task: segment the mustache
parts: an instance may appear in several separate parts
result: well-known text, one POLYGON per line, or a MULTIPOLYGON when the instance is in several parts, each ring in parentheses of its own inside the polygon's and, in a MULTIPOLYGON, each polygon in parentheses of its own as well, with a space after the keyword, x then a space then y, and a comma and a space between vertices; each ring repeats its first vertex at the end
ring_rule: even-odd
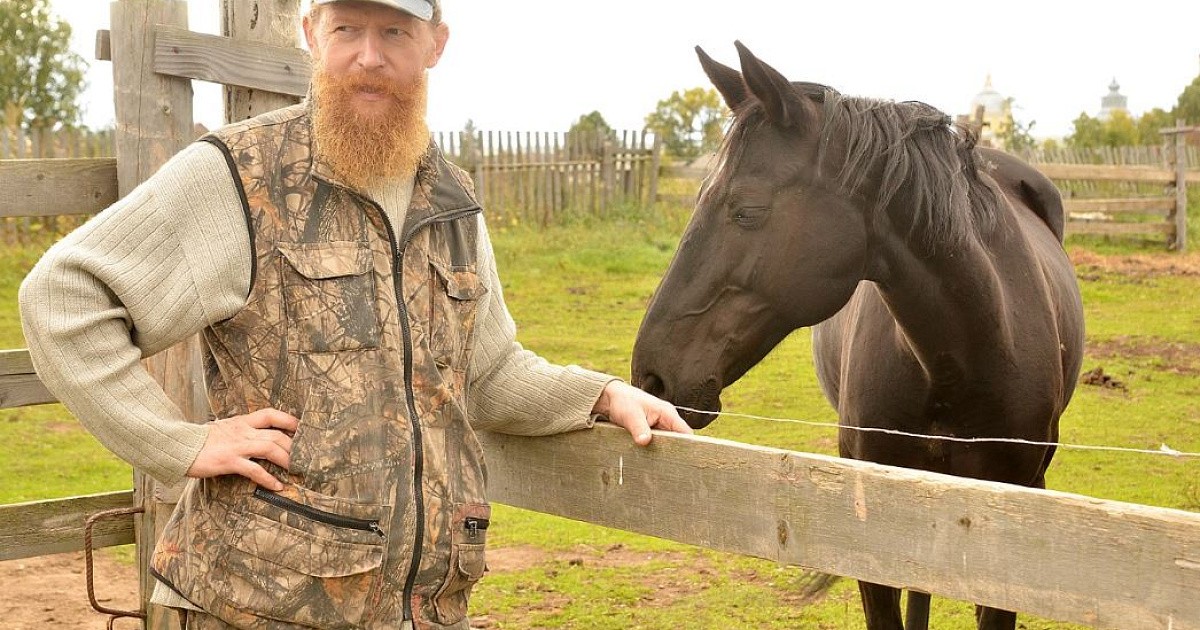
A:
POLYGON ((332 93, 344 94, 361 91, 365 91, 389 96, 398 101, 404 101, 409 100, 409 90, 397 83, 379 76, 366 73, 358 73, 349 75, 337 76, 321 72, 317 78, 326 90, 332 93))

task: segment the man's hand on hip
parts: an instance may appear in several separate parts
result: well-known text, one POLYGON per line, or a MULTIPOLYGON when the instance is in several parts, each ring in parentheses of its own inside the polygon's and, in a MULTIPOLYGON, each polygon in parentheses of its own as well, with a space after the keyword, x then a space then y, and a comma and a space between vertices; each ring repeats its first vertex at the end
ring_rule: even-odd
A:
POLYGON ((651 428, 687 434, 694 433, 680 416, 673 405, 626 383, 619 381, 611 381, 605 387, 600 397, 593 408, 593 412, 607 417, 610 422, 627 430, 633 437, 636 444, 644 446, 650 443, 652 438, 651 428))
POLYGON ((267 460, 285 469, 289 468, 292 443, 291 434, 297 430, 299 421, 289 414, 273 409, 264 409, 249 414, 218 420, 211 424, 206 442, 188 471, 187 476, 197 478, 206 478, 229 474, 241 475, 263 487, 275 491, 283 490, 282 483, 264 469, 255 459, 267 460))

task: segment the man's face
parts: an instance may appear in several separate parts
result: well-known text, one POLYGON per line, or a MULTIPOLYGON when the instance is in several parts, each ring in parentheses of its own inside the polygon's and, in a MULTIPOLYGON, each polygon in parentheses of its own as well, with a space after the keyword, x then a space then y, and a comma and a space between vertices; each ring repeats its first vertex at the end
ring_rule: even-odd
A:
POLYGON ((315 63, 315 71, 336 79, 368 78, 352 92, 349 104, 361 115, 381 114, 387 111, 389 96, 381 88, 384 83, 392 90, 404 92, 418 85, 422 74, 437 64, 448 38, 448 30, 444 23, 434 25, 398 10, 370 2, 339 2, 324 6, 317 19, 304 18, 304 32, 315 63))

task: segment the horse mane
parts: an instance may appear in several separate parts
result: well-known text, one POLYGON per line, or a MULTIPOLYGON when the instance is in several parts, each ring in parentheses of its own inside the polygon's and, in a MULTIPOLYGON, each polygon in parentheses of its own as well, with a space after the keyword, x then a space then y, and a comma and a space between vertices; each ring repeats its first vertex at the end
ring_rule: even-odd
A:
MULTIPOLYGON (((815 83, 795 82, 793 88, 822 108, 823 120, 819 138, 817 160, 819 178, 828 165, 836 169, 833 178, 844 193, 851 196, 864 190, 865 184, 877 177, 872 213, 876 222, 903 190, 903 205, 892 211, 891 217, 929 250, 960 245, 973 235, 987 234, 995 224, 998 200, 995 192, 980 176, 976 158, 977 135, 961 125, 951 125, 950 117, 932 106, 916 101, 901 102, 845 96, 830 87, 815 83)), ((766 122, 764 110, 758 99, 751 99, 734 114, 734 123, 720 151, 720 160, 736 159, 748 131, 766 122)))

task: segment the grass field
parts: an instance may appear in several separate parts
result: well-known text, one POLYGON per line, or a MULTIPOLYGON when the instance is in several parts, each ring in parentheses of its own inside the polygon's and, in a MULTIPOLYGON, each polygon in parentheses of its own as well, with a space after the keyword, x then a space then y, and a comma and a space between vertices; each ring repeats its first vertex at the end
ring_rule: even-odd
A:
MULTIPOLYGON (((489 628, 863 628, 855 583, 843 579, 809 603, 805 590, 816 578, 800 569, 697 549, 501 506, 496 511, 491 543, 496 550, 521 559, 490 575, 477 590, 471 608, 489 628)), ((1080 385, 1062 424, 1063 442, 1154 449, 1165 443, 1181 451, 1200 452, 1200 258, 1155 253, 1156 248, 1088 242, 1071 249, 1081 279, 1089 329, 1085 372, 1099 368, 1112 379, 1107 387, 1080 385)), ((631 212, 623 218, 538 230, 517 226, 492 226, 506 296, 525 344, 550 359, 627 376, 633 341, 646 304, 671 256, 683 226, 681 213, 636 220, 631 212)), ((129 488, 130 470, 103 450, 56 405, 0 412, 0 504, 129 488)), ((1105 498, 1200 512, 1200 461, 1153 456, 1078 451, 1062 449, 1048 475, 1051 488, 1105 498)), ((809 355, 808 331, 798 331, 723 396, 726 410, 765 416, 831 422, 837 420, 818 390, 809 355)), ((751 443, 828 454, 836 453, 836 433, 830 429, 723 417, 706 432, 711 435, 751 443)), ((33 248, 7 250, 0 258, 0 348, 23 346, 16 314, 16 285, 39 253, 33 248)), ((933 628, 974 628, 971 606, 935 598, 933 628)), ((1022 616, 1024 628, 1065 628, 1070 626, 1022 616)))

